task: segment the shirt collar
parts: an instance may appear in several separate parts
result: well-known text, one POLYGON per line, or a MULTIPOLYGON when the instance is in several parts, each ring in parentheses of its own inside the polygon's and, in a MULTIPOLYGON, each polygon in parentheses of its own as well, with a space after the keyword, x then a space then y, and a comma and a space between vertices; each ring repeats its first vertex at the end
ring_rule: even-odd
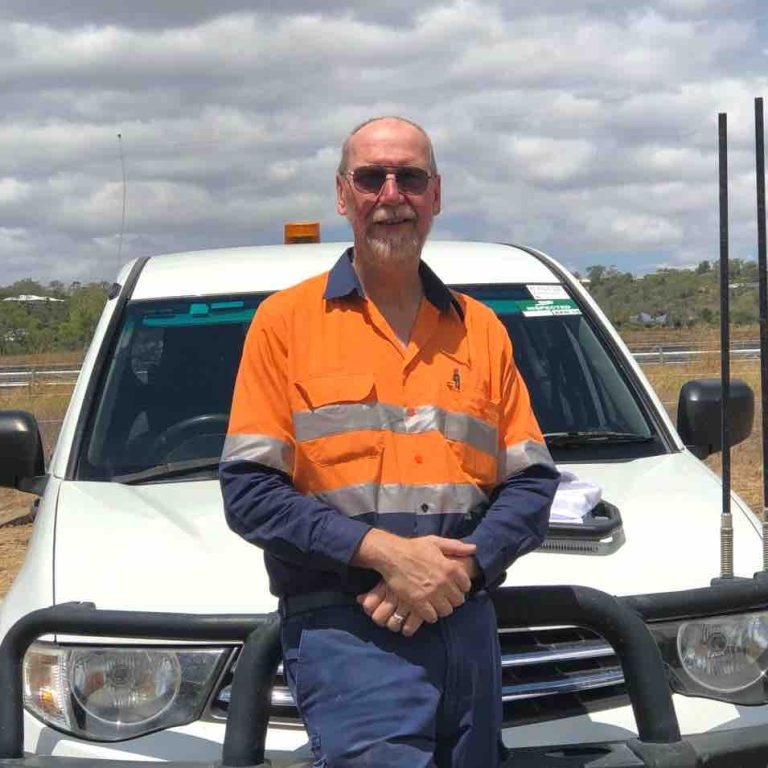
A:
MULTIPOLYGON (((330 271, 328 275, 324 297, 327 300, 343 298, 355 294, 364 299, 365 294, 356 272, 352 264, 353 248, 349 247, 340 257, 330 271)), ((419 265, 419 272, 425 297, 440 311, 446 311, 449 307, 453 306, 459 318, 464 321, 464 313, 457 299, 447 287, 427 265, 422 259, 419 265)))
POLYGON ((365 294, 356 272, 352 265, 353 248, 351 247, 344 251, 330 271, 328 276, 324 298, 328 300, 346 297, 355 292, 359 297, 364 298, 365 294))

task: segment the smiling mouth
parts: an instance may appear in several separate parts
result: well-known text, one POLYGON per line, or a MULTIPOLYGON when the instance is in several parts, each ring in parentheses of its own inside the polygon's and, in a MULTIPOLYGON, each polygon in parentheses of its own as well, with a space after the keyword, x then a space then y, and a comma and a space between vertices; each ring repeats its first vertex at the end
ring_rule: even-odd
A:
POLYGON ((398 219, 390 219, 378 221, 373 222, 376 224, 388 226, 409 223, 413 221, 413 219, 400 218, 398 219))

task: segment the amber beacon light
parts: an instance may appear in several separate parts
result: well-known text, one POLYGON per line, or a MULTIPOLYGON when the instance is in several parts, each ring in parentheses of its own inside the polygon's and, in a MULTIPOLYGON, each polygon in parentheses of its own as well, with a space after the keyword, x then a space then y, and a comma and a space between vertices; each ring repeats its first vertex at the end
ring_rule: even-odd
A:
POLYGON ((320 227, 319 222, 289 222, 284 224, 284 244, 316 243, 320 242, 320 227))

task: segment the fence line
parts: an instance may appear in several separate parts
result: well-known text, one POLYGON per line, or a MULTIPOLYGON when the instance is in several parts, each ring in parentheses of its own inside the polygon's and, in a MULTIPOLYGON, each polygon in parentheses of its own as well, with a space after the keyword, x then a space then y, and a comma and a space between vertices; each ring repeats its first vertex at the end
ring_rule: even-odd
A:
MULTIPOLYGON (((29 365, 21 366, 0 366, 0 388, 14 388, 39 384, 49 386, 73 384, 81 369, 68 364, 49 364, 41 367, 29 365)), ((679 364, 710 356, 719 355, 719 349, 698 349, 690 347, 681 349, 681 344, 672 343, 668 345, 658 344, 649 349, 647 344, 630 351, 636 361, 642 364, 679 364)), ((760 358, 760 348, 750 341, 750 346, 734 346, 731 351, 731 358, 747 360, 760 358)))

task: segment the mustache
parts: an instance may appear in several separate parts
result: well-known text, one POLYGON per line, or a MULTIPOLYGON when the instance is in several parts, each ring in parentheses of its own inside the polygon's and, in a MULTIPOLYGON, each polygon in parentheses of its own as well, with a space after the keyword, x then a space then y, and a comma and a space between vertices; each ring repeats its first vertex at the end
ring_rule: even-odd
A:
POLYGON ((373 223, 385 223, 393 221, 410 221, 415 220, 416 216, 414 211, 407 206, 402 205, 394 208, 385 207, 377 208, 373 213, 371 219, 373 223))

